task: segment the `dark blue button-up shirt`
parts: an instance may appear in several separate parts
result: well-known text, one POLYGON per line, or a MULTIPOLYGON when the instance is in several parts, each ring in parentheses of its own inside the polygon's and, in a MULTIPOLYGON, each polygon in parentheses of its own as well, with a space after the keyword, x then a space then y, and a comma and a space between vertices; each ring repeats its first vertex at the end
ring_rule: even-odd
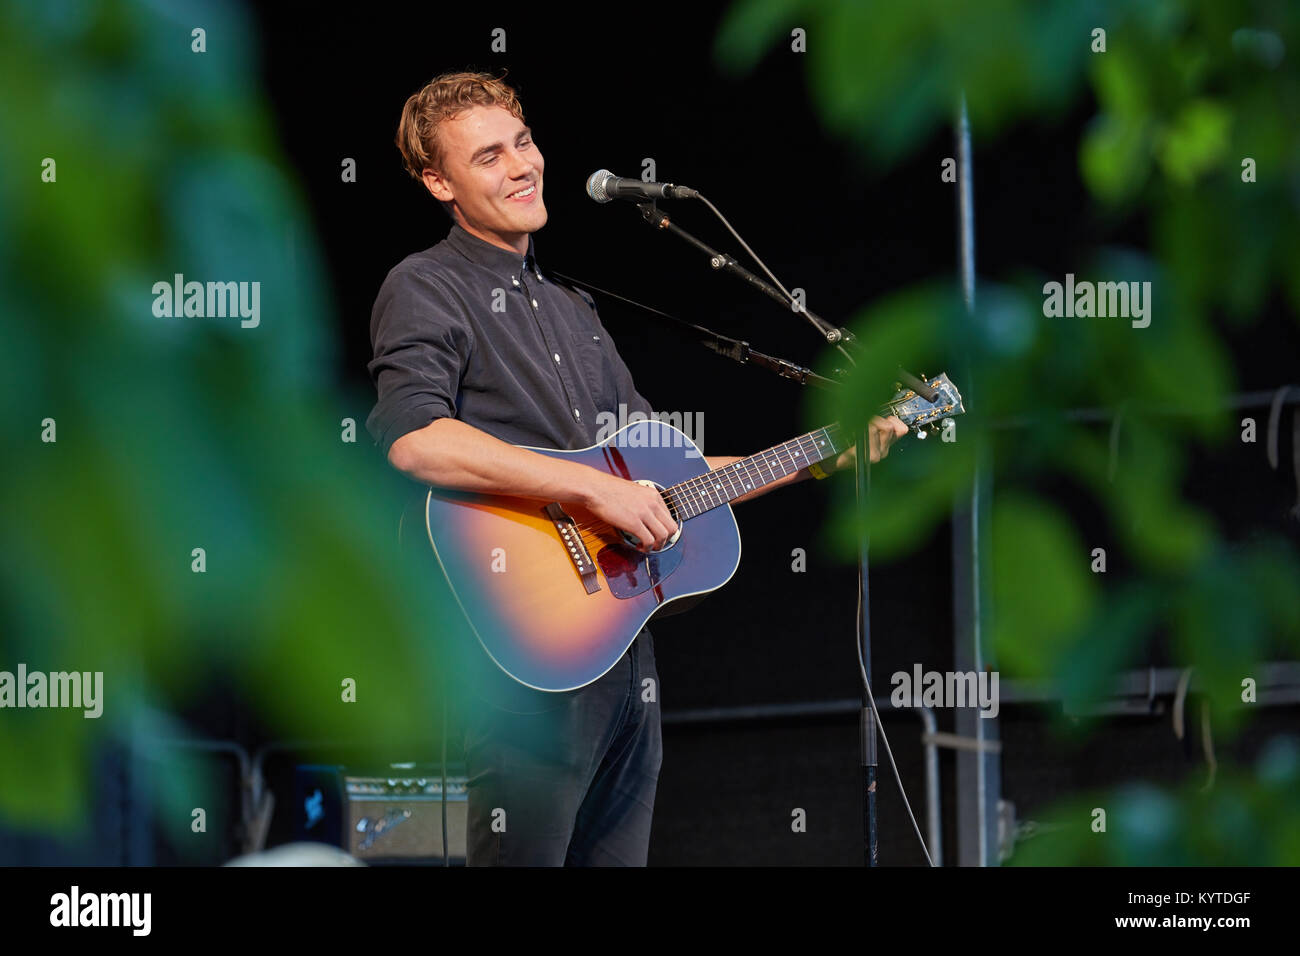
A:
POLYGON ((446 239, 427 250, 409 256, 390 271, 379 292, 370 320, 374 359, 368 365, 379 398, 367 421, 367 429, 386 454, 395 440, 442 417, 454 417, 512 444, 568 449, 585 447, 597 441, 599 413, 639 412, 651 416, 651 405, 636 391, 630 373, 598 317, 593 299, 585 292, 544 277, 536 262, 531 235, 526 257, 493 245, 454 225, 446 239))

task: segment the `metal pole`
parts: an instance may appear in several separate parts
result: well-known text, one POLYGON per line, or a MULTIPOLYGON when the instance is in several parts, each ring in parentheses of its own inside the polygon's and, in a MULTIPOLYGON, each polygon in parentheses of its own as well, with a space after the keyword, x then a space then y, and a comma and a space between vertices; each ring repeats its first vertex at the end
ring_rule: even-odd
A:
POLYGON ((858 512, 863 529, 859 544, 859 604, 858 633, 860 637, 858 652, 861 658, 862 677, 865 682, 862 694, 860 717, 860 749, 861 783, 863 798, 864 862, 867 867, 878 866, 877 795, 877 725, 868 695, 871 681, 871 654, 869 580, 869 536, 865 520, 870 492, 869 429, 865 427, 858 438, 858 453, 855 460, 858 512))
MULTIPOLYGON (((954 506, 952 533, 953 558, 954 670, 978 673, 993 665, 986 645, 987 587, 982 572, 986 565, 988 514, 988 465, 985 445, 977 445, 976 464, 970 485, 958 490, 954 506)), ((965 866, 997 865, 998 859, 997 823, 1000 794, 1000 764, 995 747, 957 751, 958 864, 965 866)), ((969 318, 973 318, 975 305, 975 250, 972 158, 966 100, 963 92, 957 118, 959 265, 964 300, 969 318)), ((956 734, 989 744, 1000 738, 996 719, 983 719, 974 709, 957 709, 955 717, 956 734)), ((963 388, 976 397, 980 384, 972 379, 972 369, 963 370, 963 388)))

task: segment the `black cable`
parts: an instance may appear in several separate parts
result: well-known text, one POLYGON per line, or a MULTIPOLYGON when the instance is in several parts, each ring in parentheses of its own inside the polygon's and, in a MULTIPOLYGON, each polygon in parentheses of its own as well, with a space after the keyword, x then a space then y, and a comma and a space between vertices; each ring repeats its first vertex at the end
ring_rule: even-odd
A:
MULTIPOLYGON (((855 621, 856 652, 861 680, 866 692, 870 709, 873 715, 898 787, 910 820, 929 866, 934 867, 935 865, 915 817, 895 761, 871 688, 867 675, 863 650, 862 605, 864 596, 861 570, 858 576, 858 609, 855 621)), ((866 468, 870 468, 869 459, 866 468)))
MULTIPOLYGON (((861 679, 867 695, 869 706, 873 714, 906 809, 929 865, 935 866, 917 823, 905 790, 876 706, 867 675, 863 653, 862 607, 863 595, 862 574, 858 575, 858 613, 855 625, 856 633, 856 650, 861 679)), ((795 299, 712 203, 700 195, 699 199, 704 202, 786 297, 794 304, 795 299)), ((835 345, 852 364, 857 364, 842 345, 835 345)), ((804 309, 799 309, 816 327, 817 323, 804 309)), ((869 449, 860 449, 860 453, 869 453, 869 449)))

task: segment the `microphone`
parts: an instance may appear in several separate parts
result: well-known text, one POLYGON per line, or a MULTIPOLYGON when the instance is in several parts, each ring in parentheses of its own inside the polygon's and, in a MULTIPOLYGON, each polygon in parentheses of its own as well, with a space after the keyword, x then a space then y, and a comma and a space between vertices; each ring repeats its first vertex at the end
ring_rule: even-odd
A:
POLYGON ((599 169, 588 178, 586 188, 588 196, 599 203, 606 203, 613 199, 625 199, 640 202, 665 198, 700 198, 699 193, 693 189, 668 183, 644 182, 638 179, 616 177, 609 170, 599 169))

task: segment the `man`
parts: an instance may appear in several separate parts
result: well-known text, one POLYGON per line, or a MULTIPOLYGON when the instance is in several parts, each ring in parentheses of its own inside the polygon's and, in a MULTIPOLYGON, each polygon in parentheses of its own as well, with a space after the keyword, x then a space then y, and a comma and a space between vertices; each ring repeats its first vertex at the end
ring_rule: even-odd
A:
MULTIPOLYGON (((437 77, 405 102, 396 139, 407 169, 449 213, 454 224, 445 240, 402 261, 388 274, 374 306, 371 329, 378 401, 366 425, 394 467, 423 484, 579 504, 613 526, 633 535, 645 550, 661 547, 677 528, 657 490, 583 465, 537 454, 515 445, 573 449, 595 444, 597 415, 625 403, 629 411, 652 414, 597 315, 592 298, 546 277, 535 259, 532 234, 545 225, 544 162, 513 89, 485 74, 457 73, 437 77)), ((465 750, 469 779, 469 865, 645 865, 662 749, 657 703, 642 700, 642 680, 657 680, 650 631, 643 629, 616 667, 577 692, 549 693, 529 689, 497 674, 497 686, 467 719, 465 750)), ((893 418, 873 420, 871 460, 879 460, 906 427, 893 418)), ((711 469, 733 462, 737 457, 708 457, 711 469)), ((776 484, 787 484, 808 476, 805 469, 776 484)), ((848 452, 836 464, 853 462, 848 452)))

